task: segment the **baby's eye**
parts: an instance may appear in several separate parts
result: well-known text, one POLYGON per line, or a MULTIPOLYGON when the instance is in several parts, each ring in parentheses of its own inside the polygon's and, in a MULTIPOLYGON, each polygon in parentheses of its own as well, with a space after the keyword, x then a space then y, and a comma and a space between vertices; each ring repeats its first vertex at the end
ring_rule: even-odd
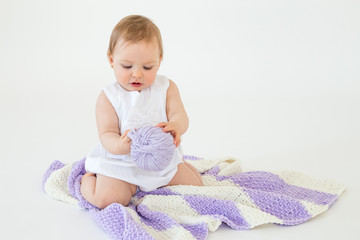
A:
POLYGON ((122 65, 123 68, 127 69, 131 69, 133 67, 130 65, 122 65))
POLYGON ((151 70, 152 69, 152 65, 151 67, 144 66, 143 68, 146 70, 151 70))

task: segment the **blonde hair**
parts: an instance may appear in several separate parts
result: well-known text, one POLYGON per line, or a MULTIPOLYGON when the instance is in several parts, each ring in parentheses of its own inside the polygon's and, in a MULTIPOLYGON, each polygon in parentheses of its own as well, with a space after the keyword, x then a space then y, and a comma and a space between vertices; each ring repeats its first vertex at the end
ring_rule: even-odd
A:
POLYGON ((150 42, 154 40, 154 37, 157 40, 161 59, 163 56, 162 38, 161 37, 160 31, 156 25, 149 19, 143 16, 139 15, 130 15, 120 20, 120 21, 114 28, 111 35, 108 50, 108 55, 112 55, 115 47, 117 43, 120 38, 127 42, 133 42, 135 43, 143 40, 147 42, 150 42))

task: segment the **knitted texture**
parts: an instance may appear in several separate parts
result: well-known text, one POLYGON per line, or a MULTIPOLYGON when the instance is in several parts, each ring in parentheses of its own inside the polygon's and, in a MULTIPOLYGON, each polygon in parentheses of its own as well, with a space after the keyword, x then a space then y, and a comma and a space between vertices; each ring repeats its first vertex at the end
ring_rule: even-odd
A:
POLYGON ((304 222, 327 210, 345 189, 344 185, 331 181, 318 179, 296 172, 287 171, 277 172, 254 171, 242 172, 239 161, 232 159, 209 160, 191 156, 184 156, 185 160, 195 166, 202 174, 204 186, 187 186, 183 185, 164 187, 151 192, 137 192, 127 207, 114 203, 104 209, 100 210, 88 203, 82 197, 79 190, 80 186, 79 182, 84 171, 84 160, 65 165, 57 163, 52 165, 44 178, 45 184, 45 192, 54 198, 72 204, 75 198, 80 207, 89 209, 90 214, 104 231, 115 239, 206 239, 209 231, 216 231, 222 222, 234 229, 250 229, 263 224, 272 223, 284 225, 296 225, 304 222))
POLYGON ((132 140, 131 149, 131 157, 136 165, 140 168, 149 171, 160 171, 165 169, 169 165, 171 160, 172 160, 175 149, 174 140, 171 134, 163 132, 162 128, 150 126, 146 126, 138 129, 133 129, 126 135, 132 140))

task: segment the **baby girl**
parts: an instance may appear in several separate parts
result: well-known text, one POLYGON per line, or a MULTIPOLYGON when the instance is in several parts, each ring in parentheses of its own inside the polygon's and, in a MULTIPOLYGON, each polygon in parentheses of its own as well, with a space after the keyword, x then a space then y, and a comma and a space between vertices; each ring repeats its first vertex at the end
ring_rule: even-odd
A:
POLYGON ((81 193, 86 200, 101 209, 113 203, 119 203, 126 206, 138 189, 142 191, 151 191, 163 186, 178 185, 192 185, 201 186, 202 182, 200 174, 191 164, 184 162, 181 147, 181 137, 187 130, 189 121, 176 84, 164 76, 157 74, 163 57, 162 41, 159 29, 152 21, 145 17, 136 15, 132 15, 122 19, 114 28, 111 36, 107 54, 109 62, 114 71, 116 81, 102 89, 96 104, 96 121, 100 143, 93 148, 86 157, 85 169, 88 173, 84 175, 81 181, 81 193), (149 125, 159 127, 165 132, 169 132, 173 137, 176 148, 170 163, 163 171, 148 171, 138 168, 131 158, 131 139, 126 135, 130 130, 149 125))

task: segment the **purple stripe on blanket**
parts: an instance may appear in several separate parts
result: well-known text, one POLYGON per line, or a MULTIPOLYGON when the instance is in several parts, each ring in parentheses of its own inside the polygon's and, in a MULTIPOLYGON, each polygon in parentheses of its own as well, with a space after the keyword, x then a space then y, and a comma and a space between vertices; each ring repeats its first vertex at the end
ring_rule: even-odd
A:
POLYGON ((49 177, 54 171, 59 169, 65 166, 65 164, 57 160, 55 160, 50 166, 47 170, 43 177, 42 187, 44 191, 45 184, 49 177))
POLYGON ((150 210, 146 205, 140 205, 137 207, 137 211, 140 217, 141 217, 141 221, 149 226, 150 226, 156 230, 162 231, 165 230, 174 226, 179 226, 179 223, 178 223, 172 218, 165 214, 161 212, 155 211, 150 210))
POLYGON ((93 205, 86 200, 85 200, 80 191, 80 184, 82 176, 86 173, 85 166, 85 158, 82 159, 74 163, 71 171, 67 181, 68 186, 70 194, 74 197, 79 200, 79 206, 83 208, 92 209, 97 207, 93 205))
POLYGON ((191 208, 195 209, 200 215, 210 215, 224 222, 234 229, 249 229, 250 226, 242 215, 239 209, 238 209, 233 201, 223 200, 218 199, 209 197, 201 196, 187 195, 183 197, 189 204, 191 208))
POLYGON ((231 180, 240 187, 259 190, 273 193, 274 194, 285 195, 294 199, 303 200, 323 205, 330 205, 336 201, 338 195, 335 195, 318 191, 300 187, 288 184, 277 175, 269 172, 257 171, 253 171, 251 172, 244 172, 229 176, 216 175, 214 174, 217 180, 231 180))
POLYGON ((85 174, 86 172, 84 167, 85 165, 85 158, 82 159, 74 163, 72 169, 68 178, 68 185, 70 193, 72 196, 76 197, 76 193, 77 189, 75 188, 75 184, 77 183, 76 179, 81 175, 81 176, 85 174))
POLYGON ((153 191, 147 192, 145 192, 141 191, 137 192, 135 196, 140 199, 141 198, 145 197, 147 195, 165 195, 163 196, 172 195, 179 195, 181 194, 175 193, 169 189, 165 188, 159 188, 153 191))
MULTIPOLYGON (((212 175, 216 176, 215 175, 217 176, 219 171, 220 171, 220 168, 217 164, 217 166, 215 166, 206 172, 204 173, 207 175, 212 175)), ((219 179, 222 180, 226 180, 224 179, 219 179)))
POLYGON ((261 210, 279 218, 279 219, 284 220, 283 223, 285 225, 293 225, 301 223, 311 218, 311 216, 302 204, 297 200, 285 195, 280 195, 269 192, 256 190, 252 189, 245 189, 245 193, 246 191, 250 197, 254 202, 261 210))
POLYGON ((206 240, 207 238, 208 232, 208 228, 206 223, 204 222, 201 223, 193 225, 189 225, 181 224, 181 226, 185 228, 187 230, 198 240, 206 240))
POLYGON ((183 159, 186 161, 187 160, 197 161, 202 159, 202 158, 194 156, 188 155, 183 155, 183 159))
POLYGON ((145 229, 136 222, 126 208, 120 204, 114 203, 102 210, 98 210, 92 209, 90 212, 96 221, 112 238, 117 239, 134 239, 151 240, 155 240, 150 234, 145 231, 145 229))

